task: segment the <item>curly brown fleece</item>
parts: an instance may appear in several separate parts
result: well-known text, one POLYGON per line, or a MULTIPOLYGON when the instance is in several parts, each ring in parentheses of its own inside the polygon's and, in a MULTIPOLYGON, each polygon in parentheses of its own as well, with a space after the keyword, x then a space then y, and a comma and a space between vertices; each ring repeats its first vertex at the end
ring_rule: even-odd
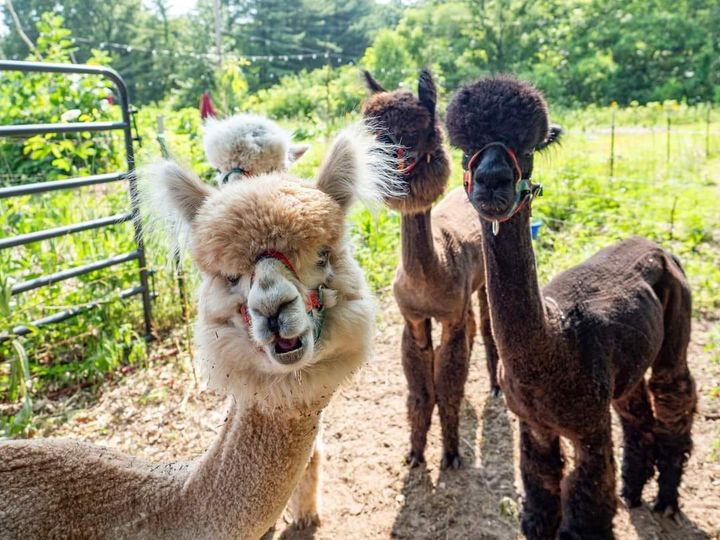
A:
POLYGON ((407 176, 406 180, 407 194, 401 197, 390 197, 386 199, 386 205, 404 214, 420 213, 430 206, 444 193, 449 177, 449 159, 443 144, 442 126, 435 113, 437 94, 430 72, 423 72, 421 79, 422 99, 403 89, 387 92, 373 79, 369 72, 364 72, 366 83, 369 89, 377 89, 367 99, 362 108, 363 116, 372 120, 379 129, 391 132, 400 143, 416 151, 426 161, 418 164, 419 170, 407 176), (430 162, 425 156, 431 156, 430 162))
POLYGON ((407 403, 411 432, 408 462, 412 467, 424 462, 424 451, 434 406, 438 405, 443 437, 442 467, 457 467, 461 464, 458 430, 459 411, 468 371, 470 354, 476 330, 475 318, 471 305, 471 296, 476 290, 480 301, 481 331, 485 347, 492 391, 497 393, 496 371, 497 355, 491 333, 484 282, 480 229, 473 209, 460 189, 453 190, 434 209, 431 204, 441 196, 447 184, 450 168, 436 111, 437 91, 430 72, 424 69, 419 76, 417 97, 405 89, 388 92, 365 71, 365 79, 371 95, 363 107, 363 114, 380 126, 377 135, 384 136, 384 130, 421 157, 412 171, 398 174, 409 194, 403 199, 389 199, 388 205, 402 212, 401 223, 402 258, 394 284, 394 295, 405 321, 402 343, 402 361, 409 388, 407 403), (441 344, 434 351, 431 334, 433 317, 443 328, 441 344))
MULTIPOLYGON (((615 482, 610 415, 611 404, 620 416, 624 433, 623 496, 630 507, 640 505, 643 487, 656 468, 659 472, 656 511, 673 513, 678 510, 678 484, 692 444, 690 435, 697 398, 686 360, 691 320, 691 293, 678 259, 649 240, 635 237, 606 248, 582 264, 559 274, 540 292, 529 229, 530 207, 525 207, 493 234, 491 220, 509 209, 515 189, 515 177, 507 151, 493 145, 475 161, 470 200, 481 215, 485 269, 493 332, 500 355, 499 378, 508 405, 521 419, 521 471, 525 492, 521 527, 527 538, 605 539, 613 537, 612 522, 616 507, 615 482), (564 462, 558 437, 567 437, 575 449, 575 468, 563 475, 564 462), (644 376, 652 368, 648 383, 644 376)), ((523 177, 529 178, 533 168, 533 153, 558 139, 559 129, 548 127, 547 107, 541 93, 530 85, 506 76, 485 78, 462 88, 453 98, 446 114, 451 143, 461 148, 467 157, 495 140, 505 143, 519 157, 523 177)))

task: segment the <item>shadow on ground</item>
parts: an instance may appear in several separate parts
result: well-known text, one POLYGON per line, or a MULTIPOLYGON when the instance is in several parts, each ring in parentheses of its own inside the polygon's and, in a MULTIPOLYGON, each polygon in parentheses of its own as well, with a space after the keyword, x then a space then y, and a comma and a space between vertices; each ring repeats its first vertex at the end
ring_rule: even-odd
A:
POLYGON ((403 504, 394 522, 391 537, 401 539, 474 538, 501 539, 515 538, 517 528, 512 455, 513 438, 507 412, 502 399, 488 398, 485 403, 482 420, 482 435, 479 446, 481 459, 477 459, 478 418, 475 410, 469 402, 464 401, 460 425, 461 453, 465 465, 459 470, 440 471, 435 485, 432 480, 432 473, 438 465, 430 462, 426 467, 409 470, 404 478, 402 490, 403 504))
POLYGON ((629 511, 630 521, 635 530, 637 535, 640 540, 705 540, 711 538, 708 534, 702 530, 684 514, 680 513, 674 518, 669 518, 663 517, 653 512, 647 504, 643 502, 643 505, 629 511))

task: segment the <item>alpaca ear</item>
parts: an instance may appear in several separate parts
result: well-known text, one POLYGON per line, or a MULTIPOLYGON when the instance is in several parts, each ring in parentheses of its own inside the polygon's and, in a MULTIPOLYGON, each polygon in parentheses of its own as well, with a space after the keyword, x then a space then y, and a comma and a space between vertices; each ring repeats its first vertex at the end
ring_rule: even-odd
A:
POLYGON ((536 146, 536 150, 540 151, 555 143, 559 142, 562 136, 563 131, 561 126, 553 124, 554 125, 550 125, 546 139, 536 146))
POLYGON ((402 197, 405 193, 405 187, 395 174, 396 165, 392 156, 391 147, 380 142, 372 135, 367 124, 361 122, 344 129, 337 137, 320 167, 316 187, 331 197, 346 211, 357 199, 371 207, 383 202, 386 197, 402 197))
POLYGON ((165 218, 171 221, 179 221, 186 225, 192 224, 200 208, 213 190, 200 179, 192 170, 187 170, 171 160, 164 160, 143 168, 143 195, 150 206, 150 210, 157 214, 165 214, 165 218))
POLYGON ((299 160, 309 149, 311 145, 305 144, 292 144, 288 149, 288 159, 289 163, 293 163, 299 160))
POLYGON ((428 110, 433 117, 434 118, 436 108, 437 96, 437 91, 435 83, 431 73, 427 68, 422 68, 418 81, 418 96, 420 101, 428 110))
POLYGON ((386 92, 385 88, 382 87, 372 76, 368 70, 362 70, 366 86, 371 94, 383 92, 386 92))

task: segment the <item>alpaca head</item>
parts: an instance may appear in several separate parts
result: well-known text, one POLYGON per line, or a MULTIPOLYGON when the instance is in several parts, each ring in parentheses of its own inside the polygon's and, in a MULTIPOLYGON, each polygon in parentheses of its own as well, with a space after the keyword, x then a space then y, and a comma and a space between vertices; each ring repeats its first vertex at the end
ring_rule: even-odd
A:
POLYGON ((217 182, 222 185, 234 180, 238 180, 248 176, 254 176, 276 171, 283 171, 306 152, 308 145, 291 144, 291 136, 274 122, 265 117, 249 114, 237 114, 222 120, 217 120, 211 117, 204 124, 203 143, 208 161, 217 169, 217 182))
POLYGON ((397 147, 397 168, 400 181, 404 183, 407 195, 401 198, 390 198, 385 202, 392 208, 404 213, 415 213, 425 210, 445 191, 450 171, 445 171, 441 174, 416 174, 415 166, 420 162, 430 160, 444 152, 439 121, 436 114, 437 90, 432 75, 427 69, 422 69, 418 82, 418 97, 403 88, 388 93, 367 70, 363 72, 367 88, 371 94, 363 105, 363 116, 373 122, 376 130, 376 136, 397 147))
POLYGON ((329 399, 337 385, 369 355, 374 325, 374 303, 365 286, 363 276, 348 247, 346 236, 346 214, 355 198, 384 198, 391 190, 393 179, 387 155, 364 129, 352 128, 338 136, 313 183, 305 182, 281 171, 255 177, 251 182, 234 182, 220 189, 210 187, 172 162, 163 162, 152 171, 153 201, 166 204, 170 221, 178 222, 187 230, 190 254, 202 277, 196 333, 200 367, 211 387, 233 394, 239 399, 269 406, 309 404, 329 399))
POLYGON ((548 109, 542 94, 531 85, 508 76, 483 78, 465 86, 456 93, 448 106, 446 122, 451 144, 464 150, 463 167, 466 171, 465 184, 469 199, 482 217, 492 221, 502 221, 509 218, 517 208, 522 189, 533 189, 529 181, 532 173, 534 153, 545 148, 559 139, 562 130, 557 126, 550 126, 548 120, 548 109))

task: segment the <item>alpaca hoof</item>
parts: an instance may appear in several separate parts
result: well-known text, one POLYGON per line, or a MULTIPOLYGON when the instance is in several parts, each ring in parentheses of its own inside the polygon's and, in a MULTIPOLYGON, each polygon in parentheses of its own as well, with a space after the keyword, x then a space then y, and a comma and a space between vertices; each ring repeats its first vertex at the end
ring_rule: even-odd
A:
POLYGON ((298 530, 302 530, 307 529, 312 527, 316 527, 320 525, 320 520, 319 515, 315 512, 311 513, 300 516, 293 521, 293 527, 298 530))
POLYGON ((442 470, 451 469, 456 470, 462 467, 462 460, 459 454, 455 452, 444 452, 443 455, 440 466, 442 470))
POLYGON ((621 493, 621 497, 626 507, 629 509, 640 507, 642 503, 641 492, 634 492, 637 490, 628 490, 625 486, 621 493))
POLYGON ((642 500, 640 496, 630 496, 623 494, 622 499, 625 505, 629 509, 640 507, 642 504, 642 500))
POLYGON ((411 450, 405 459, 405 463, 411 468, 416 468, 421 465, 425 463, 425 461, 423 453, 411 450))
POLYGON ((664 517, 669 518, 675 518, 679 512, 679 505, 677 500, 671 501, 665 501, 658 499, 652 508, 653 512, 660 514, 664 517))
POLYGON ((499 386, 495 385, 492 385, 490 393, 493 398, 497 398, 501 396, 502 392, 499 386))

